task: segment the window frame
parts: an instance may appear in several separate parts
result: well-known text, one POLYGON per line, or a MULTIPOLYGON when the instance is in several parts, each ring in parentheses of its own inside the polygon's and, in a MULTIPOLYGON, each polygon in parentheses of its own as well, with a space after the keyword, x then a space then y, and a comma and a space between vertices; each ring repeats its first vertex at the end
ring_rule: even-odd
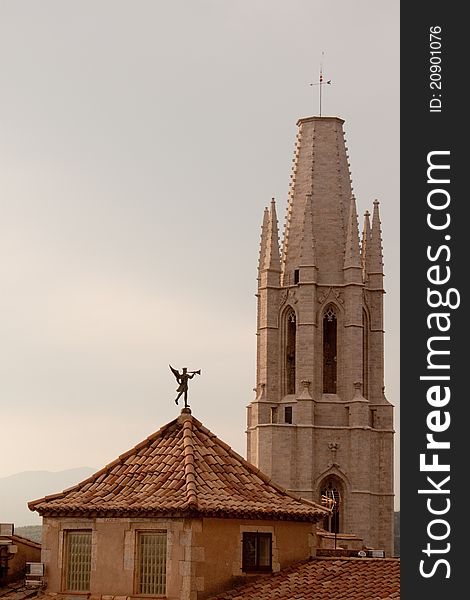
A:
POLYGON ((288 305, 283 314, 283 346, 284 365, 283 372, 283 380, 284 395, 294 395, 296 391, 297 365, 297 314, 293 307, 288 305))
POLYGON ((337 503, 334 508, 333 514, 326 516, 323 521, 323 528, 331 533, 340 533, 343 525, 344 493, 344 486, 342 481, 335 476, 328 476, 322 481, 320 488, 320 502, 324 495, 331 497, 333 496, 337 503))
POLYGON ((285 406, 284 409, 284 423, 287 424, 293 424, 293 407, 291 406, 285 406))
POLYGON ((90 528, 85 528, 81 529, 66 529, 63 531, 64 535, 64 550, 62 563, 63 571, 62 588, 64 592, 71 593, 87 593, 91 591, 91 568, 92 558, 93 530, 90 528), (83 535, 86 534, 89 539, 89 558, 88 581, 88 587, 86 588, 69 587, 71 566, 71 540, 74 535, 83 535))
POLYGON ((338 332, 339 328, 338 323, 339 314, 336 305, 330 303, 324 307, 322 314, 322 394, 338 394, 338 357, 339 347, 338 332), (329 342, 333 342, 331 347, 329 342))
POLYGON ((247 573, 261 573, 272 572, 273 568, 272 564, 273 552, 273 536, 271 532, 258 532, 246 531, 242 533, 242 572, 247 573), (260 551, 259 551, 261 538, 269 539, 269 565, 265 566, 259 564, 260 551), (249 537, 254 538, 256 550, 255 549, 256 560, 254 565, 247 564, 247 560, 245 552, 245 544, 248 540, 249 537))
POLYGON ((134 572, 134 593, 133 595, 141 597, 166 597, 167 591, 167 580, 168 558, 168 531, 165 529, 144 529, 135 531, 135 549, 134 572), (161 536, 165 538, 164 547, 164 560, 162 592, 158 591, 144 592, 142 590, 141 549, 141 540, 144 535, 157 536, 161 536))

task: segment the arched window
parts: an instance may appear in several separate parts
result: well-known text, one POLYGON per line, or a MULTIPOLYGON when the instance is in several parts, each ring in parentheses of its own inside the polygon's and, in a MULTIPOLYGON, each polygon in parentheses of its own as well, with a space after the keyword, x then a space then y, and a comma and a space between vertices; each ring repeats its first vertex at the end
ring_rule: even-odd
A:
POLYGON ((333 306, 329 306, 325 311, 323 318, 323 393, 336 393, 337 387, 337 318, 333 306))
POLYGON ((323 527, 325 530, 333 533, 339 533, 341 525, 341 515, 343 512, 343 508, 344 495, 342 492, 342 487, 339 481, 334 477, 328 477, 323 483, 321 487, 321 501, 325 506, 325 497, 330 504, 333 511, 333 513, 324 518, 323 527))
POLYGON ((286 394, 295 394, 296 364, 296 316, 294 310, 290 309, 287 313, 285 324, 286 330, 285 365, 286 394))
POLYGON ((363 368, 363 397, 368 398, 369 391, 368 389, 369 381, 369 328, 367 315, 365 310, 363 308, 363 316, 362 320, 363 328, 363 362, 362 360, 363 368))

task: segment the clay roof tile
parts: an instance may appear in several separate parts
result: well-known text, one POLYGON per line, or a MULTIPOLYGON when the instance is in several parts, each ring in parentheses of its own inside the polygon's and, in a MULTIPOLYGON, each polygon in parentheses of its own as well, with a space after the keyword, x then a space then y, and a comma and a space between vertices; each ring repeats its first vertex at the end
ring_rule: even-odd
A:
POLYGON ((223 593, 209 600, 269 600, 273 598, 281 600, 332 600, 400 600, 400 563, 399 559, 362 558, 328 559, 324 558, 296 564, 275 574, 265 576, 254 582, 223 593))
POLYGON ((180 417, 169 423, 84 481, 58 494, 30 502, 29 507, 45 516, 64 515, 119 516, 137 516, 141 514, 156 516, 174 514, 179 516, 192 515, 247 518, 277 518, 315 522, 323 518, 327 511, 319 505, 296 496, 275 483, 220 440, 189 413, 183 411, 180 417))

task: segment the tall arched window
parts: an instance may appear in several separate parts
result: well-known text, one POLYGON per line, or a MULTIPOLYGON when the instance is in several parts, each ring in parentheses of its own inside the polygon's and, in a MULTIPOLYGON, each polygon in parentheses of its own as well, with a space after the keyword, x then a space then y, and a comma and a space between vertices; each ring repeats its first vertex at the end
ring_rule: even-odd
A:
POLYGON ((362 321, 363 327, 363 363, 363 396, 368 399, 369 371, 369 328, 367 315, 365 310, 363 308, 363 317, 362 321))
POLYGON ((296 316, 294 310, 290 309, 286 315, 286 343, 285 354, 286 394, 295 394, 296 364, 296 316))
POLYGON ((323 317, 323 393, 336 393, 337 387, 337 318, 333 306, 329 306, 326 310, 323 317))
POLYGON ((341 484, 335 477, 328 477, 323 483, 321 487, 321 497, 320 499, 325 505, 324 498, 327 498, 331 503, 331 508, 333 509, 333 513, 324 518, 323 527, 324 529, 333 533, 339 533, 341 525, 341 515, 343 512, 343 508, 344 496, 341 484))

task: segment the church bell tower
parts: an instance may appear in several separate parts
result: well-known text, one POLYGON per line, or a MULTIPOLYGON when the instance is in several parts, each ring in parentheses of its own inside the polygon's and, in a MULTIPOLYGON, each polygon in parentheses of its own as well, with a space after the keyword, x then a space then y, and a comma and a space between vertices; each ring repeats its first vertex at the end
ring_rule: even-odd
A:
POLYGON ((366 211, 360 242, 355 199, 353 195, 342 119, 335 117, 310 117, 299 120, 282 248, 280 253, 275 201, 265 209, 262 226, 258 274, 257 345, 257 370, 256 397, 248 407, 247 448, 248 459, 276 482, 305 498, 318 502, 324 493, 337 499, 338 513, 323 526, 331 531, 359 534, 367 546, 385 550, 388 557, 393 554, 393 409, 384 394, 383 264, 379 202, 374 202, 372 216, 366 211))

